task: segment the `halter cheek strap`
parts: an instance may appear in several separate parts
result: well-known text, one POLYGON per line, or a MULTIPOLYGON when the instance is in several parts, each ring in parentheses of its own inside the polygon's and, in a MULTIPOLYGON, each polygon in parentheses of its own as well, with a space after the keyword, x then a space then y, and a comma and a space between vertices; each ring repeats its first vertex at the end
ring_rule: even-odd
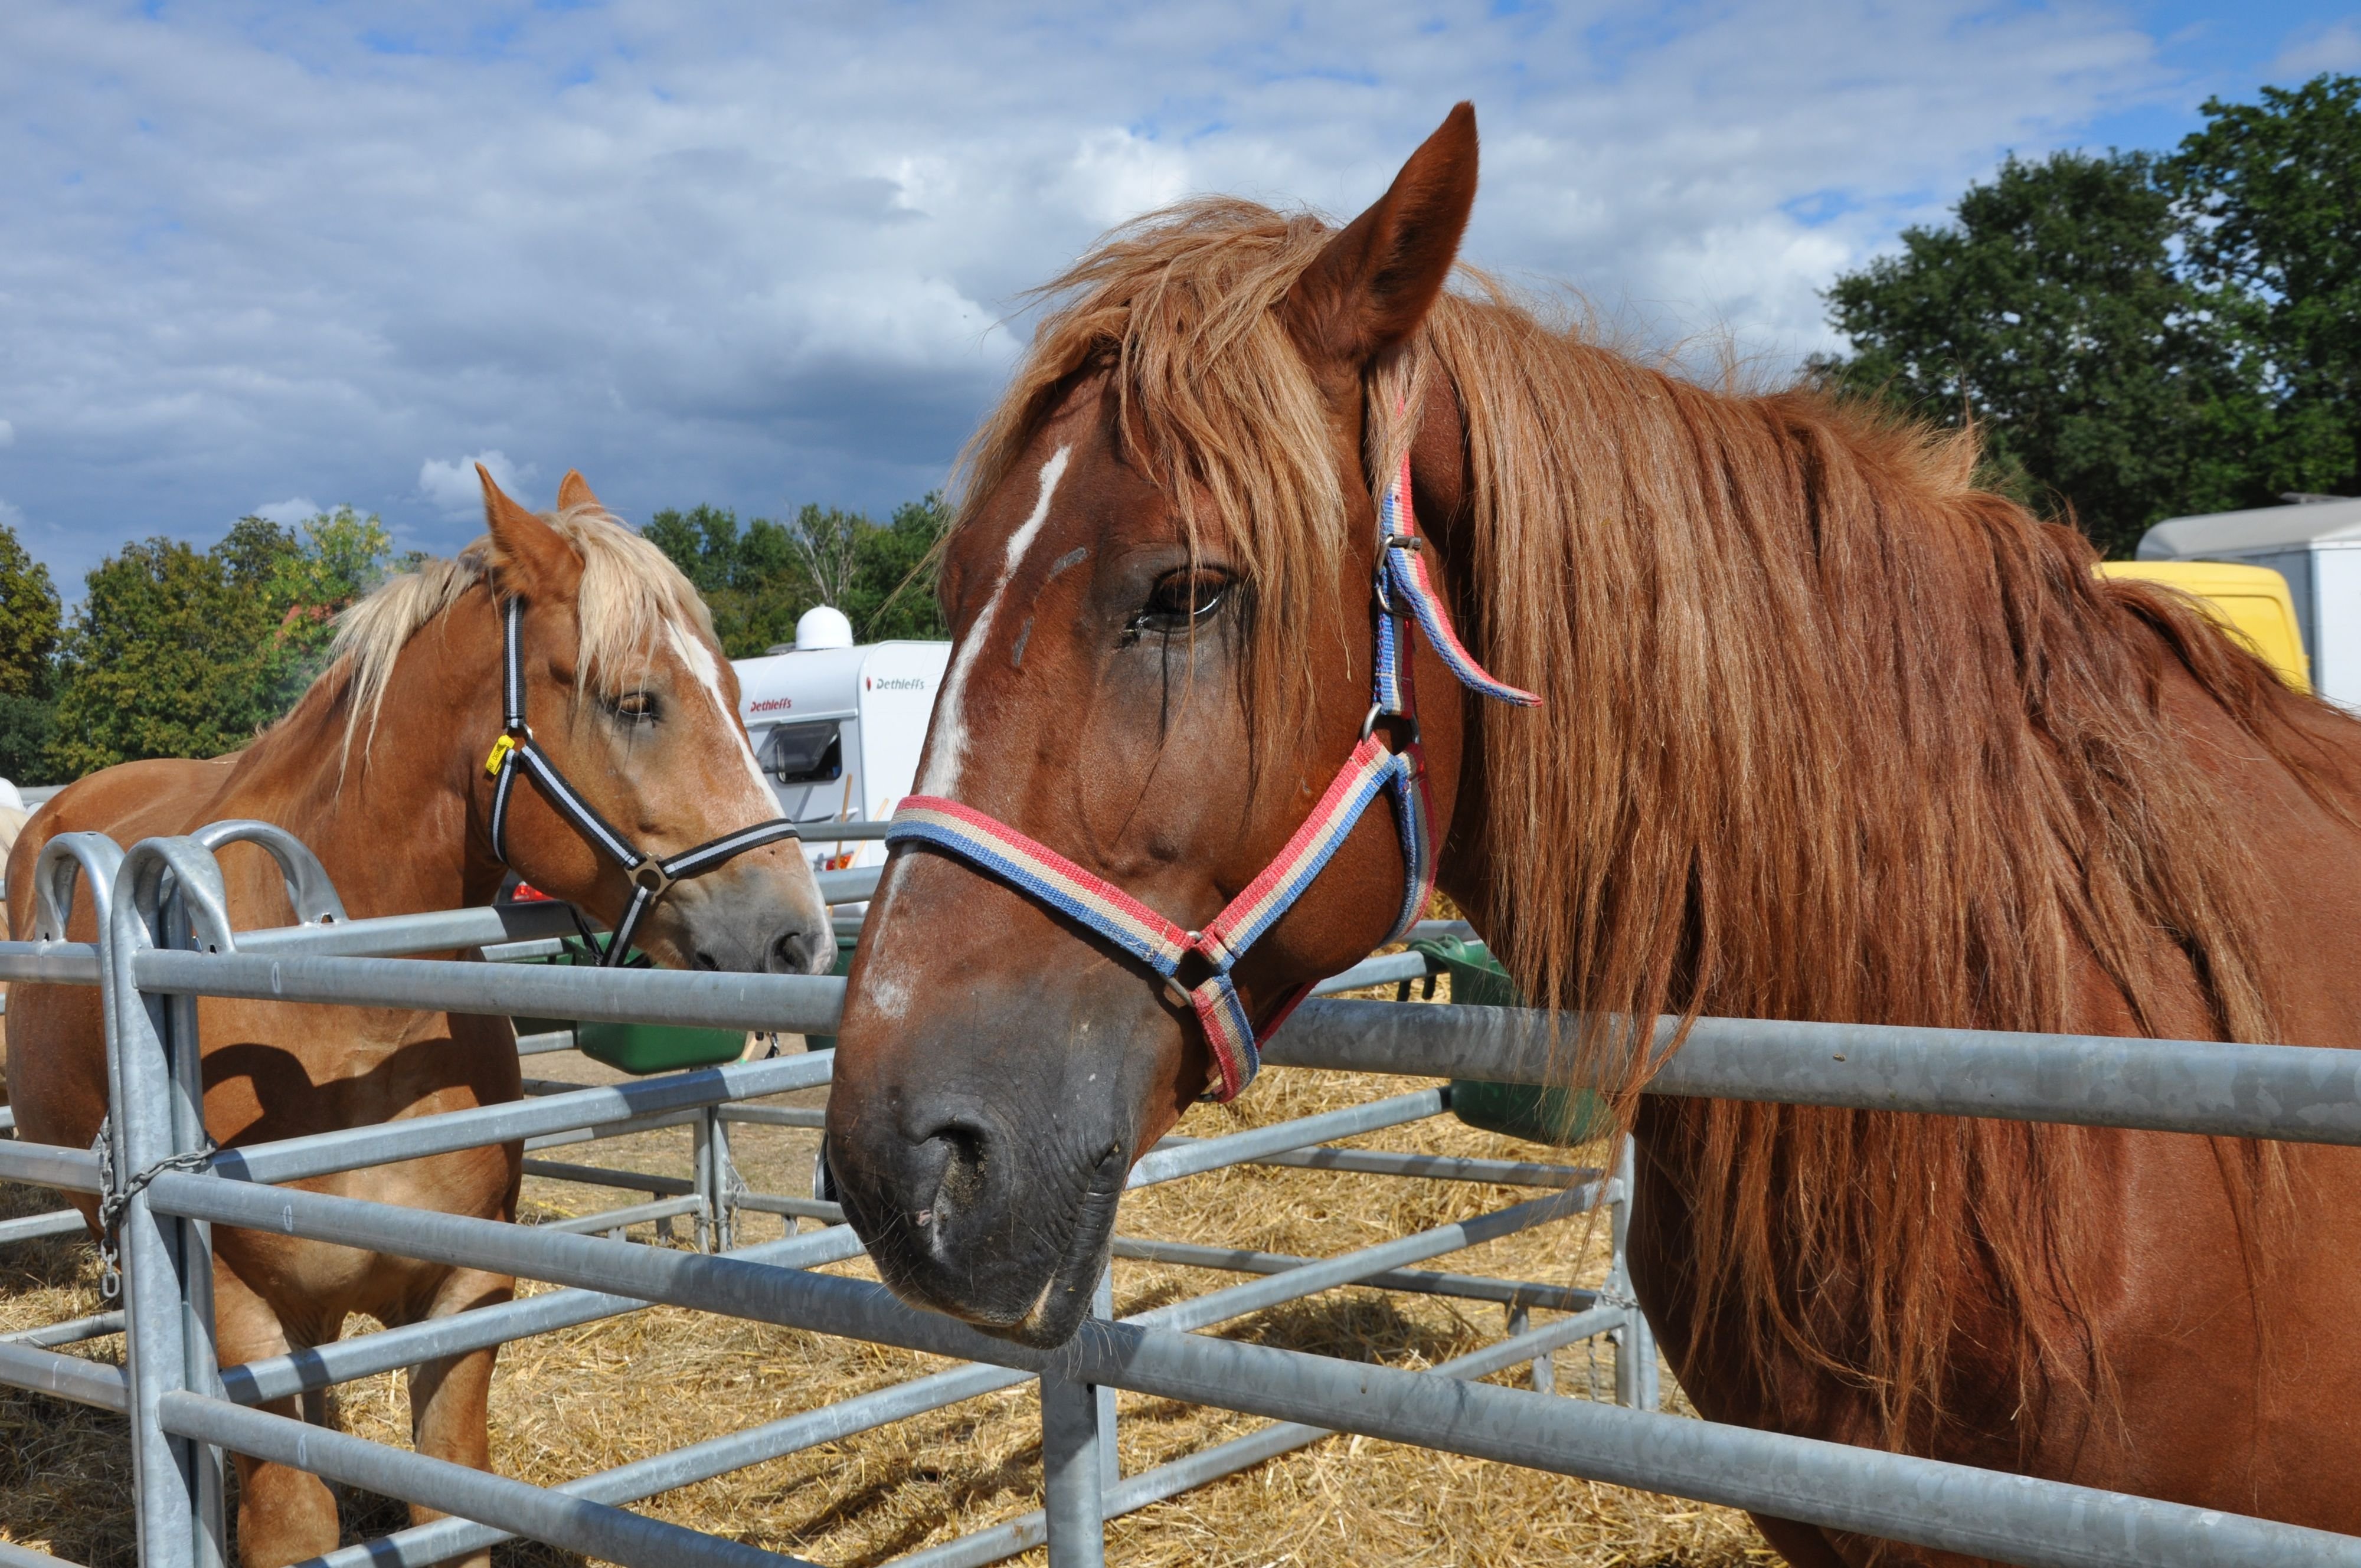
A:
POLYGON ((916 795, 904 799, 888 830, 887 842, 921 841, 946 851, 1076 921, 1154 970, 1191 1006, 1202 1030, 1220 1080, 1209 1097, 1226 1102, 1242 1091, 1258 1069, 1260 1046, 1312 989, 1307 981, 1280 997, 1269 1019, 1258 1032, 1231 977, 1236 960, 1301 898, 1380 793, 1391 796, 1404 865, 1404 896, 1392 929, 1379 946, 1403 936, 1425 908, 1436 868, 1422 753, 1417 740, 1416 705, 1400 624, 1414 620, 1454 675, 1478 695, 1521 706, 1537 706, 1541 698, 1489 676, 1461 644, 1424 561, 1411 503, 1408 456, 1380 508, 1380 551, 1376 571, 1375 698, 1362 736, 1314 809, 1274 860, 1202 930, 1185 930, 1126 893, 1038 841, 981 811, 941 797, 916 795), (1406 719, 1411 739, 1397 751, 1375 731, 1380 716, 1406 719), (1202 979, 1185 986, 1179 970, 1191 956, 1202 961, 1202 979))
POLYGON ((623 867, 633 892, 601 959, 601 968, 621 965, 641 920, 676 882, 705 873, 750 850, 801 835, 795 822, 776 817, 736 830, 663 860, 642 851, 579 794, 533 738, 525 715, 526 691, 522 662, 522 622, 526 604, 515 597, 503 604, 503 731, 491 749, 484 766, 494 785, 489 833, 494 855, 505 865, 511 863, 507 841, 508 814, 519 776, 527 779, 556 812, 588 842, 623 867))

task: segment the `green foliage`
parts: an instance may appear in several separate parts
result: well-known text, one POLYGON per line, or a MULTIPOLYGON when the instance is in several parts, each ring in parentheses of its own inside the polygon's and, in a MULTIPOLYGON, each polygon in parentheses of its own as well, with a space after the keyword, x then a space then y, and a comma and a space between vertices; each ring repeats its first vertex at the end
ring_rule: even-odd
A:
POLYGON ((845 612, 861 641, 947 636, 933 594, 933 554, 950 521, 940 493, 899 507, 883 527, 862 514, 806 504, 789 523, 757 518, 741 528, 733 511, 700 505, 686 512, 669 510, 657 512, 642 531, 696 585, 709 605, 726 653, 732 659, 758 655, 770 646, 792 641, 797 618, 818 604, 832 604, 845 612))
POLYGON ((2168 171, 2187 233, 2190 269, 2248 359, 2253 377, 2275 400, 2274 418, 2256 457, 2263 488, 2361 494, 2361 77, 2323 75, 2294 91, 2266 87, 2257 105, 2206 102, 2207 128, 2186 138, 2168 171))
MULTIPOLYGON (((139 757, 208 757, 244 747, 256 731, 285 712, 316 674, 331 634, 329 620, 381 576, 392 549, 379 521, 342 508, 306 521, 300 533, 258 518, 242 518, 221 542, 203 554, 183 543, 161 537, 130 544, 87 575, 85 597, 66 640, 55 729, 45 751, 49 770, 65 779, 139 757)), ((0 712, 0 745, 6 742, 7 715, 0 712)))
POLYGON ((0 524, 0 695, 26 697, 47 697, 50 685, 51 660, 60 641, 61 620, 60 604, 46 565, 32 559, 12 529, 0 524))
POLYGON ((2146 528, 2165 516, 2269 504, 2283 489, 2347 490, 2361 467, 2361 80, 2324 77, 2292 93, 2268 89, 2260 106, 2206 104, 2210 123, 2172 155, 2060 153, 2037 163, 2008 159, 1991 183, 1971 186, 1948 226, 1905 230, 1901 253, 1839 278, 1828 294, 1832 323, 1852 341, 1852 355, 1815 362, 1828 380, 1949 426, 1973 420, 1987 447, 1991 481, 2038 508, 2070 515, 2109 555, 2128 554, 2146 528))

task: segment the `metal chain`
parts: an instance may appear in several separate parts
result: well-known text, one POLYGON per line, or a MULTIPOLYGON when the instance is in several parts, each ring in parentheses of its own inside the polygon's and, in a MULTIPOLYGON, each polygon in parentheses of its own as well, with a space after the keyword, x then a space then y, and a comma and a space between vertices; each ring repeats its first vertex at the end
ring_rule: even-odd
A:
POLYGON ((207 1168, 218 1152, 218 1143, 208 1134, 203 1149, 167 1157, 141 1169, 118 1184, 112 1146, 110 1118, 104 1116, 93 1148, 99 1161, 100 1201, 98 1212, 101 1297, 111 1303, 121 1295, 118 1235, 122 1217, 133 1199, 161 1175, 176 1172, 197 1174, 207 1168))

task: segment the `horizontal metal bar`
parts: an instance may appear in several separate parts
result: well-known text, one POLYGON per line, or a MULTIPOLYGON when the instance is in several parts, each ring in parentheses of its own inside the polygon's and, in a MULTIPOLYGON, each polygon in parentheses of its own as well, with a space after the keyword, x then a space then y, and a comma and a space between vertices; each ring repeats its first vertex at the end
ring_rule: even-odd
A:
POLYGON ((126 1321, 123 1311, 116 1310, 57 1323, 0 1335, 1 1342, 49 1348, 63 1344, 82 1343, 88 1340, 123 1332, 126 1321))
POLYGON ((88 1234, 88 1223, 78 1210, 66 1210, 0 1222, 0 1245, 54 1236, 88 1234))
POLYGON ((0 1131, 13 1132, 16 1123, 15 1108, 11 1105, 0 1105, 0 1131))
MULTIPOLYGON (((1653 1093, 2186 1132, 2349 1145, 2361 1144, 2361 1050, 1892 1026, 1703 1018, 1647 1086, 1653 1093)), ((1263 1048, 1263 1060, 1273 1065, 1531 1083, 1560 1081, 1547 1014, 1515 1009, 1331 1000, 1306 1003, 1263 1048)), ((1653 1049, 1669 1044, 1678 1021, 1658 1019, 1653 1049)), ((1572 1045, 1570 1034, 1554 1043, 1559 1057, 1572 1045)))
MULTIPOLYGON (((1375 1150, 1319 1147, 1276 1153, 1238 1163, 1513 1186, 1566 1187, 1598 1179, 1604 1172, 1591 1168, 1375 1150)), ((1159 1140, 1159 1149, 1202 1141, 1176 1134, 1159 1140)))
MULTIPOLYGON (((241 1404, 257 1404, 544 1333, 645 1310, 650 1303, 636 1298, 579 1289, 564 1289, 346 1339, 222 1370, 226 1395, 241 1404)), ((815 1267, 860 1256, 862 1248, 849 1226, 763 1243, 724 1255, 782 1267, 815 1267)))
MULTIPOLYGON (((1332 1429, 1292 1423, 1279 1423, 1122 1479, 1103 1494, 1104 1517, 1110 1520, 1337 1434, 1332 1429)), ((1621 1312, 1607 1309, 1586 1319, 1571 1319, 1533 1329, 1429 1368, 1430 1375, 1466 1380, 1479 1378, 1618 1326, 1621 1312)), ((893 1568, 981 1568, 1046 1542, 1046 1513, 1038 1510, 920 1552, 892 1559, 893 1568)))
POLYGON ((577 1039, 573 1029, 521 1035, 517 1042, 518 1053, 521 1057, 576 1050, 577 1039))
POLYGON ((123 1368, 19 1343, 0 1343, 0 1385, 30 1390, 121 1414, 127 1411, 126 1380, 123 1368))
POLYGON ((538 1223, 533 1229, 586 1234, 603 1234, 632 1225, 693 1214, 703 1214, 706 1201, 699 1195, 671 1197, 561 1221, 538 1223))
POLYGON ((893 826, 890 819, 849 821, 826 820, 797 823, 797 828, 804 844, 810 845, 833 842, 875 841, 884 839, 893 826))
POLYGON ((528 1153, 606 1140, 677 1126, 691 1125, 702 1119, 704 1112, 697 1108, 631 1118, 527 1138, 523 1146, 528 1153))
POLYGON ((11 1139, 0 1141, 0 1180, 53 1188, 60 1190, 94 1193, 99 1190, 98 1162, 93 1152, 11 1139))
POLYGON ((823 901, 831 905, 865 902, 873 897, 882 873, 883 867, 873 866, 844 871, 818 872, 816 877, 823 901))
POLYGON ((731 1568, 810 1568, 803 1560, 776 1554, 458 1464, 184 1391, 172 1391, 158 1400, 157 1420, 167 1432, 320 1475, 329 1480, 500 1526, 511 1532, 631 1568, 675 1568, 682 1564, 731 1568))
POLYGON ((825 1127, 826 1109, 822 1107, 779 1106, 735 1103, 721 1108, 718 1113, 722 1121, 728 1122, 811 1129, 820 1129, 825 1127))
POLYGON ((1434 1089, 1419 1091, 1239 1133, 1151 1150, 1135 1165, 1126 1186, 1142 1187, 1332 1139, 1403 1124, 1440 1113, 1447 1105, 1446 1091, 1434 1089))
MULTIPOLYGON (((1027 1376, 990 1365, 965 1365, 559 1484, 554 1491, 616 1505, 630 1503, 869 1431, 1032 1380, 1027 1376)), ((324 1554, 295 1568, 424 1568, 514 1538, 509 1532, 450 1518, 324 1554)))
MULTIPOLYGON (((629 1502, 1028 1381, 1028 1375, 987 1365, 958 1367, 562 1485, 559 1490, 611 1503, 629 1502)), ((1380 1251, 1388 1258, 1431 1256, 1494 1238, 1544 1216, 1507 1212, 1404 1238, 1318 1265, 1322 1274, 1232 1287, 1137 1315, 1126 1321, 1182 1329, 1201 1329, 1333 1287, 1340 1275, 1370 1266, 1369 1253, 1380 1251)), ((330 1554, 305 1568, 419 1568, 506 1539, 500 1532, 445 1520, 330 1554)))
POLYGON ((1371 957, 1337 974, 1315 983, 1310 994, 1316 997, 1386 983, 1422 978, 1433 970, 1424 954, 1407 951, 1371 957))
POLYGON ((96 985, 99 978, 97 948, 90 943, 8 941, 0 943, 0 981, 96 985))
POLYGON ((544 938, 521 941, 502 943, 487 947, 483 950, 483 956, 488 961, 511 962, 555 956, 566 950, 564 938, 544 938))
MULTIPOLYGON (((1046 1352, 990 1336, 950 1319, 903 1306, 884 1287, 834 1276, 534 1230, 302 1191, 261 1189, 215 1177, 164 1174, 149 1189, 156 1210, 225 1224, 280 1231, 464 1266, 488 1266, 734 1316, 1037 1372, 1048 1365, 1068 1378, 1662 1492, 1943 1550, 2048 1567, 2212 1568, 2301 1560, 2361 1567, 2361 1540, 2210 1510, 1830 1442, 1485 1386, 1159 1329, 1087 1321, 1067 1344, 1046 1352)), ((1239 1288, 1291 1284, 1310 1268, 1239 1288)))
MULTIPOLYGON (((235 1179, 276 1184, 428 1155, 625 1122, 636 1117, 695 1109, 735 1099, 813 1087, 827 1082, 832 1071, 832 1053, 820 1052, 753 1062, 741 1062, 553 1095, 319 1134, 220 1151, 214 1168, 235 1179)), ((0 1168, 5 1168, 5 1149, 0 1147, 0 1168)))
POLYGON ((554 903, 505 904, 239 932, 234 934, 238 952, 247 954, 373 957, 481 948, 573 935, 577 929, 568 905, 554 903))
MULTIPOLYGON (((1598 1303, 1598 1292, 1583 1288, 1433 1271, 1389 1269, 1364 1276, 1349 1283, 1367 1288, 1488 1301, 1511 1306, 1574 1312, 1587 1311, 1598 1303)), ((1324 1261, 1314 1257, 1117 1235, 1113 1241, 1113 1256, 1127 1260, 1263 1275, 1278 1275, 1324 1261)), ((1621 1315, 1609 1326, 1620 1326, 1621 1315)))
POLYGON ((0 1541, 0 1568, 80 1568, 80 1565, 67 1560, 9 1542, 0 1541))
POLYGON ((694 1183, 684 1178, 634 1172, 555 1161, 529 1158, 523 1161, 523 1174, 533 1178, 640 1191, 664 1196, 681 1196, 697 1190, 694 1183))
POLYGON ((832 1224, 844 1223, 845 1217, 841 1206, 834 1202, 746 1190, 734 1194, 730 1201, 732 1207, 752 1212, 791 1217, 813 1219, 832 1224))
POLYGON ((133 978, 142 991, 418 1010, 829 1034, 839 1025, 844 982, 840 977, 658 970, 610 970, 412 959, 291 957, 148 949, 133 958, 133 978))

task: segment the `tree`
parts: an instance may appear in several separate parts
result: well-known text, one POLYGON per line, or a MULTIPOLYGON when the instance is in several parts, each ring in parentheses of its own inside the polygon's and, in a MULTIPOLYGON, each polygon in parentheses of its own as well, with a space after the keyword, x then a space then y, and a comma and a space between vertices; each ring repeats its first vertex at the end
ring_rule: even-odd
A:
POLYGON ((2256 488, 2269 492, 2298 490, 2361 495, 2361 77, 2323 74, 2294 91, 2266 87, 2257 105, 2206 102, 2207 126, 2185 138, 2167 172, 2187 242, 2190 269, 2275 402, 2274 416, 2256 455, 2256 488))
POLYGON ((2361 493, 2361 77, 2321 76, 2299 90, 2264 89, 2259 104, 2205 104, 2208 124, 2170 155, 2061 153, 2037 164, 2010 159, 1991 184, 1971 186, 1949 226, 1905 230, 1901 253, 1839 278, 1825 297, 1855 352, 1813 362, 1828 380, 1944 423, 1975 420, 1986 442, 1993 481, 2036 505, 2070 512, 2110 554, 2126 554, 2149 524, 2169 515, 2268 505, 2288 490, 2361 493))
POLYGON ((883 528, 862 514, 807 504, 787 525, 758 517, 741 528, 734 512, 707 505, 656 512, 643 532, 685 574, 707 600, 726 654, 747 658, 791 640, 799 616, 818 604, 831 604, 845 611, 861 641, 947 635, 933 596, 933 557, 951 519, 939 492, 898 508, 883 528))
POLYGON ((2262 413, 2192 286, 2175 272, 2175 208, 2148 155, 2059 153, 2037 164, 2009 159, 1991 183, 1970 186, 1950 226, 1905 230, 1902 253, 1840 278, 1828 293, 1833 323, 1853 341, 1854 356, 1817 367, 1843 386, 1888 399, 1914 413, 1952 426, 1972 419, 1983 438, 1992 483, 2038 507, 2060 503, 2109 554, 2126 554, 2147 526, 2161 517, 2239 503, 2244 456, 2262 413))
POLYGON ((391 543, 379 521, 341 508, 306 521, 300 534, 260 518, 242 518, 223 540, 203 554, 182 542, 159 537, 128 545, 93 569, 64 648, 61 691, 45 760, 55 775, 70 778, 125 761, 156 757, 207 757, 241 748, 298 699, 324 658, 332 618, 382 575, 391 543))
POLYGON ((32 559, 13 530, 0 523, 0 694, 22 696, 46 696, 51 681, 51 662, 60 640, 61 622, 60 604, 46 565, 32 559))
POLYGON ((30 558, 13 530, 0 524, 0 776, 20 784, 47 782, 42 758, 54 728, 54 655, 60 637, 61 609, 46 565, 30 558))

